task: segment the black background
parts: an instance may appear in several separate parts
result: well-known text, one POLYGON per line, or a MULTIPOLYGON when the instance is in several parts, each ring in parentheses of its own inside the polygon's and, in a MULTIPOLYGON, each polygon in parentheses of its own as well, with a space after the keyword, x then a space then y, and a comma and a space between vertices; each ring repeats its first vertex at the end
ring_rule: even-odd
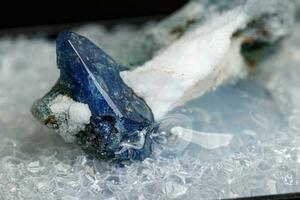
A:
POLYGON ((179 8, 187 2, 187 0, 86 0, 79 1, 69 0, 71 1, 63 0, 60 1, 56 0, 41 0, 37 2, 29 0, 11 1, 2 1, 0 15, 0 28, 4 29, 28 26, 47 25, 69 23, 91 21, 113 19, 121 19, 145 16, 162 15, 168 14, 179 8))

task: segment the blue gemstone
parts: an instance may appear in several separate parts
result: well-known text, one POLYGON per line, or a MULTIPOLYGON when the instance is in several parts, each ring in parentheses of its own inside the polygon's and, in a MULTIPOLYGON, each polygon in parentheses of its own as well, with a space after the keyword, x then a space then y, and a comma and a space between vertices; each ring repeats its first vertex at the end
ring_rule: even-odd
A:
POLYGON ((75 101, 88 104, 92 114, 89 125, 87 125, 86 129, 78 134, 78 141, 86 150, 96 154, 99 158, 118 160, 142 160, 151 154, 152 148, 152 143, 151 134, 156 128, 152 112, 145 102, 132 91, 123 81, 119 74, 122 67, 118 64, 102 50, 86 38, 77 34, 70 32, 63 32, 59 34, 57 41, 57 63, 60 70, 60 76, 59 83, 61 90, 75 101))

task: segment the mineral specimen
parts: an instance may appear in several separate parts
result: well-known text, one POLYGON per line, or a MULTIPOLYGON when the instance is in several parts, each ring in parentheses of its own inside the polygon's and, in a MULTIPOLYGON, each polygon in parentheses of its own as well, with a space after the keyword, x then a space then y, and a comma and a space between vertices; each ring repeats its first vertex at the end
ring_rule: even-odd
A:
POLYGON ((37 102, 33 108, 32 113, 47 125, 54 128, 63 136, 66 141, 72 142, 76 141, 83 146, 84 149, 103 159, 110 158, 114 160, 141 160, 150 155, 151 151, 151 143, 150 134, 155 127, 153 116, 151 111, 141 98, 135 95, 133 91, 125 84, 119 75, 120 66, 110 57, 86 38, 71 32, 62 32, 57 39, 57 64, 60 70, 60 77, 57 83, 51 91, 42 99, 37 102))
MULTIPOLYGON (((33 113, 36 117, 49 126, 55 128, 66 141, 79 143, 85 149, 101 158, 116 160, 142 160, 151 154, 152 133, 158 128, 155 121, 159 121, 169 112, 179 106, 184 104, 225 83, 231 83, 253 72, 257 62, 271 54, 268 48, 279 43, 282 38, 288 34, 293 22, 295 14, 295 0, 283 5, 279 0, 267 1, 246 0, 242 1, 217 1, 196 0, 190 2, 182 9, 156 26, 142 32, 137 38, 126 40, 112 51, 112 55, 124 66, 119 65, 108 55, 85 38, 73 33, 67 32, 60 34, 57 43, 57 63, 61 73, 59 81, 47 95, 33 106, 33 113), (133 67, 130 71, 123 70, 133 67), (205 12, 208 7, 211 12, 205 12)), ((212 147, 228 145, 231 139, 230 135, 223 135, 228 139, 226 143, 212 147)), ((195 132, 180 128, 175 130, 183 130, 191 134, 195 132)), ((203 138, 208 138, 204 133, 203 138)))

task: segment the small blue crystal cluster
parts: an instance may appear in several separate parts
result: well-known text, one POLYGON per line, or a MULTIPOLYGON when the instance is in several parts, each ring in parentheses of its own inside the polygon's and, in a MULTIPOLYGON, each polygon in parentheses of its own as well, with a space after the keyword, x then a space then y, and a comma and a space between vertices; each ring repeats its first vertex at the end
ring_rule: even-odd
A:
MULTIPOLYGON (((85 150, 102 159, 106 159, 118 161, 131 160, 142 160, 150 155, 152 151, 152 144, 151 133, 155 131, 156 127, 151 109, 147 105, 143 100, 134 93, 132 89, 125 84, 120 76, 120 71, 123 67, 118 64, 102 50, 86 38, 77 34, 70 32, 63 32, 59 34, 57 41, 57 64, 60 71, 60 77, 55 87, 43 98, 36 103, 33 107, 33 114, 40 119, 41 112, 45 111, 47 106, 47 102, 59 93, 67 96, 78 102, 83 103, 88 105, 92 115, 88 124, 85 129, 76 134, 77 141, 85 150)), ((42 122, 49 123, 49 117, 42 122)), ((54 118, 50 123, 56 123, 54 118)))

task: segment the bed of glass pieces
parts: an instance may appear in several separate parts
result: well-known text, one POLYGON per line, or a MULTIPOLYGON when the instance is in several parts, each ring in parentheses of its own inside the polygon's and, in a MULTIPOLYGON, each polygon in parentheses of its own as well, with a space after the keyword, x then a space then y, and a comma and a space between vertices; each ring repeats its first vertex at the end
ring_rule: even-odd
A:
MULTIPOLYGON (((165 127, 179 125, 187 128, 208 133, 228 133, 234 135, 229 144, 222 147, 209 149, 198 144, 196 132, 192 137, 196 138, 188 141, 177 138, 155 145, 153 156, 141 162, 136 162, 124 167, 116 167, 105 162, 91 158, 75 145, 66 144, 57 134, 38 123, 30 114, 30 108, 34 100, 42 96, 55 82, 58 76, 55 60, 55 42, 42 38, 29 38, 25 36, 2 37, 0 41, 0 199, 66 199, 70 200, 81 199, 172 199, 227 198, 295 192, 299 191, 300 151, 300 39, 297 35, 300 31, 298 23, 292 35, 280 44, 279 50, 247 79, 222 86, 174 110, 164 118, 165 127)), ((110 53, 117 45, 128 39, 135 30, 135 27, 121 26, 108 30, 98 25, 87 25, 74 30, 92 39, 110 53)))

